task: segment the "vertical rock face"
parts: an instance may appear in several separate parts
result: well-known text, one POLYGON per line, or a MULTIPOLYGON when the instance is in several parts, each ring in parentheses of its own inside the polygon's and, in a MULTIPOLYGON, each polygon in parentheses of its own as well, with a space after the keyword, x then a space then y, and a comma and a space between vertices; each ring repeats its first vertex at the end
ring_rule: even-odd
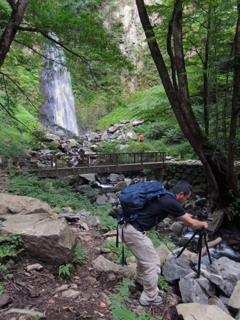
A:
MULTIPOLYGON (((120 24, 122 29, 122 33, 119 47, 122 53, 125 54, 135 67, 136 72, 140 71, 143 66, 143 49, 147 48, 147 44, 145 40, 145 36, 139 17, 137 7, 135 1, 131 0, 125 0, 117 1, 119 0, 108 1, 106 0, 104 6, 104 11, 106 15, 105 23, 105 27, 111 31, 113 24, 120 24)), ((129 82, 130 91, 134 91, 136 84, 136 79, 132 78, 130 84, 129 82)), ((159 0, 148 0, 144 2, 148 5, 159 3, 163 2, 159 0)))
MULTIPOLYGON (((59 45, 52 43, 47 43, 46 46, 44 67, 41 76, 41 87, 43 95, 45 99, 44 103, 40 111, 44 117, 44 124, 53 128, 56 125, 68 130, 78 136, 79 132, 76 115, 76 113, 70 75, 66 66, 65 56, 63 50, 59 45)), ((55 34, 51 33, 50 36, 57 41, 59 40, 55 34)))

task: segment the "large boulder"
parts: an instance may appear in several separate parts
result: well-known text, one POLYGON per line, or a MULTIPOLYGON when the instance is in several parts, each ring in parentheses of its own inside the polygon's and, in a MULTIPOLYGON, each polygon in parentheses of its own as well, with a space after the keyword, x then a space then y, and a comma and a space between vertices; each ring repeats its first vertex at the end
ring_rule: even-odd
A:
POLYGON ((234 261, 226 257, 221 257, 220 259, 214 260, 212 264, 206 267, 204 265, 202 266, 203 270, 203 275, 216 285, 223 291, 226 296, 231 296, 232 293, 237 283, 240 279, 240 263, 234 261))
POLYGON ((17 214, 29 214, 42 212, 40 213, 52 213, 52 211, 49 205, 37 199, 25 196, 19 196, 11 194, 4 193, 0 193, 0 215, 17 214))
POLYGON ((217 320, 235 320, 231 316, 223 311, 218 307, 214 305, 210 305, 194 303, 189 303, 187 304, 180 304, 177 306, 177 310, 178 314, 182 316, 184 320, 217 320))
POLYGON ((206 304, 208 303, 208 299, 210 296, 214 296, 215 292, 215 288, 214 288, 213 284, 209 283, 211 282, 205 278, 201 277, 202 278, 195 278, 195 273, 193 273, 179 280, 179 287, 181 294, 182 300, 184 303, 191 302, 206 304))
POLYGON ((0 232, 4 234, 12 234, 21 236, 25 249, 34 256, 46 262, 60 264, 67 262, 72 259, 76 239, 67 223, 66 223, 65 219, 59 219, 57 215, 53 213, 49 205, 37 199, 7 194, 0 194, 0 219, 3 220, 0 228, 0 232))

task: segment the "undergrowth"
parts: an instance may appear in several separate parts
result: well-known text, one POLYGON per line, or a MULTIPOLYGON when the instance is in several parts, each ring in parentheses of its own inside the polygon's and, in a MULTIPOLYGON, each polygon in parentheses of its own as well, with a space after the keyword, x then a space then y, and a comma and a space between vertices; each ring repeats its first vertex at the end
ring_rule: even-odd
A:
POLYGON ((80 209, 84 208, 87 209, 91 209, 92 206, 89 200, 85 197, 79 194, 72 191, 69 185, 65 181, 57 179, 47 179, 39 180, 36 176, 25 173, 24 174, 12 176, 10 179, 10 187, 9 191, 15 194, 20 195, 34 197, 46 202, 52 207, 59 208, 66 207, 70 207, 74 209, 80 209))
MULTIPOLYGON (((129 285, 133 282, 129 279, 124 279, 116 288, 116 293, 112 295, 111 302, 112 310, 112 314, 113 320, 156 320, 144 311, 142 315, 137 315, 137 314, 129 310, 126 303, 128 299, 129 295, 129 285)), ((161 316, 157 319, 162 320, 161 316)))
POLYGON ((73 274, 75 269, 79 266, 83 264, 87 257, 86 252, 84 247, 78 243, 75 247, 74 252, 74 256, 71 262, 70 263, 64 264, 59 266, 58 271, 59 276, 65 279, 69 279, 71 278, 73 274))
MULTIPOLYGON (((3 281, 12 278, 12 274, 10 272, 10 267, 12 266, 13 260, 17 255, 18 254, 18 250, 20 249, 22 245, 22 241, 20 237, 16 235, 0 235, 0 281, 3 281)), ((4 293, 4 288, 3 284, 0 283, 0 294, 4 293)))

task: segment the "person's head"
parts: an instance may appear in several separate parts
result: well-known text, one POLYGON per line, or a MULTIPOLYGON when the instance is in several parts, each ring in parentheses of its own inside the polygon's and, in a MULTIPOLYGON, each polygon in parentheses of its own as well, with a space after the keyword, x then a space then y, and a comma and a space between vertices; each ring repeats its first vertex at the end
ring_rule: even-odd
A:
POLYGON ((176 195, 176 200, 181 203, 187 200, 191 197, 192 189, 191 185, 186 181, 184 180, 181 180, 175 184, 175 186, 170 191, 176 195))

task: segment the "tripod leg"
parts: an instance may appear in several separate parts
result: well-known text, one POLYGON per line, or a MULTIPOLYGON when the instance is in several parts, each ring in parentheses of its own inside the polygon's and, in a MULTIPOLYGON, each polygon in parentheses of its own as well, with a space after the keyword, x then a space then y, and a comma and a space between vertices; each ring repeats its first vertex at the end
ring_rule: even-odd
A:
POLYGON ((198 247, 198 265, 197 274, 197 278, 200 278, 201 268, 201 258, 202 244, 202 240, 203 234, 201 229, 199 232, 198 247))
POLYGON ((212 264, 212 260, 209 249, 206 237, 206 233, 207 232, 203 231, 203 235, 204 241, 206 247, 209 260, 210 264, 212 264))
POLYGON ((191 238, 187 241, 180 252, 177 256, 177 258, 181 256, 181 255, 188 245, 192 240, 198 232, 200 230, 196 230, 193 234, 191 238))

